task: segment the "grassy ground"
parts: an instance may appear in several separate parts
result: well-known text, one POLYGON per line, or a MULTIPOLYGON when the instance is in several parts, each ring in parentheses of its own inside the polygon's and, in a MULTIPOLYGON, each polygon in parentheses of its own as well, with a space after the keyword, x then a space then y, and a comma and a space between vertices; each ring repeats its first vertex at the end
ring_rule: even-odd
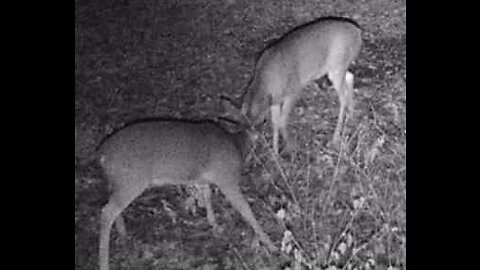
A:
MULTIPOLYGON (((322 16, 339 15, 355 18, 364 29, 364 44, 359 58, 351 68, 356 78, 355 89, 356 111, 346 125, 344 146, 338 151, 327 147, 335 125, 338 103, 334 90, 321 91, 315 84, 306 88, 292 115, 289 129, 301 148, 293 155, 283 159, 271 155, 270 130, 267 124, 257 145, 255 159, 246 168, 251 179, 242 184, 242 189, 264 229, 281 246, 286 257, 280 260, 262 248, 252 245, 253 232, 217 191, 213 204, 225 236, 214 237, 207 224, 203 208, 197 207, 195 189, 169 187, 148 191, 124 212, 129 238, 122 242, 114 232, 111 243, 111 269, 278 269, 406 269, 406 1, 382 0, 340 1, 236 0, 173 0, 153 1, 75 0, 75 101, 76 161, 87 158, 105 135, 129 120, 155 116, 169 116, 187 118, 214 118, 220 114, 219 94, 240 95, 250 78, 255 56, 268 42, 295 26, 322 16)), ((76 166, 75 239, 76 269, 96 269, 98 242, 98 212, 109 197, 103 176, 95 164, 76 166)))

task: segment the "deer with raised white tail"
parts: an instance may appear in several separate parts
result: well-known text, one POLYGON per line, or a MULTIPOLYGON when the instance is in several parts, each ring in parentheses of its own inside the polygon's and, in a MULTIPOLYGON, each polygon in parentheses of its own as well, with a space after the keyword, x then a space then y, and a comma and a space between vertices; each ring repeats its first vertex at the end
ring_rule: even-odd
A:
POLYGON ((319 19, 294 29, 264 49, 256 63, 254 74, 242 98, 241 111, 253 124, 257 124, 265 119, 266 115, 270 109, 273 137, 273 148, 275 153, 279 154, 279 131, 285 142, 287 151, 295 148, 288 135, 287 128, 289 114, 300 94, 302 89, 310 83, 326 75, 331 82, 339 98, 340 107, 332 142, 338 144, 345 115, 345 109, 352 113, 354 108, 353 93, 353 74, 348 71, 350 65, 358 55, 362 44, 360 27, 353 21, 343 18, 329 18, 319 19))

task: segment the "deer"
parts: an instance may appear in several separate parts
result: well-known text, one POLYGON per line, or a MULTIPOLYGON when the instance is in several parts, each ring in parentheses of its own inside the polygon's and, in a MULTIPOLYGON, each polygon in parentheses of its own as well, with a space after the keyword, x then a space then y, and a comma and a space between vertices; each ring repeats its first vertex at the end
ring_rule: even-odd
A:
POLYGON ((335 146, 339 144, 341 131, 344 121, 346 109, 351 114, 354 110, 353 92, 354 76, 348 69, 360 52, 362 41, 360 28, 357 23, 350 19, 337 17, 324 17, 295 28, 277 40, 268 45, 259 55, 252 77, 240 101, 226 97, 253 125, 257 125, 265 120, 269 111, 273 133, 272 137, 274 153, 279 154, 279 135, 281 135, 286 145, 285 150, 290 151, 296 148, 296 144, 292 142, 287 131, 289 115, 304 87, 326 75, 332 84, 338 96, 340 106, 335 129, 331 143, 335 146))
POLYGON ((190 121, 179 119, 155 119, 139 121, 125 126, 104 139, 97 151, 96 155, 110 185, 112 193, 107 204, 102 208, 100 218, 99 264, 100 270, 109 270, 109 244, 112 225, 116 223, 119 234, 125 236, 125 226, 121 212, 147 189, 155 186, 174 185, 199 185, 203 193, 206 209, 208 223, 215 229, 218 225, 212 208, 210 183, 216 185, 230 203, 243 217, 247 223, 251 226, 261 242, 265 244, 271 252, 278 251, 271 239, 264 231, 255 217, 249 205, 240 190, 239 183, 243 179, 242 172, 243 160, 249 145, 249 139, 248 132, 243 129, 237 133, 228 132, 217 122, 209 120, 190 121))

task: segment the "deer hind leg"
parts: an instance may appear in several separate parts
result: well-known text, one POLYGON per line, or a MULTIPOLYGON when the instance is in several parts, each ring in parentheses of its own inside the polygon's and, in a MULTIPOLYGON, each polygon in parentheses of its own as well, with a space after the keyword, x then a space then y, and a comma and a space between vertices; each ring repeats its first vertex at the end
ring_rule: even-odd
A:
POLYGON ((281 124, 281 104, 274 104, 272 105, 271 106, 271 120, 272 130, 273 136, 272 134, 273 147, 274 153, 277 154, 279 153, 278 140, 279 142, 279 131, 281 124))
MULTIPOLYGON (((241 214, 244 219, 253 229, 256 234, 260 239, 272 252, 277 250, 270 238, 264 231, 253 214, 251 209, 248 203, 245 199, 243 195, 240 191, 237 181, 229 181, 226 177, 220 181, 216 181, 218 186, 227 199, 237 211, 241 214)), ((236 177, 230 179, 240 179, 241 177, 239 172, 236 177)))
POLYGON ((293 151, 297 146, 295 142, 291 140, 287 129, 289 117, 291 111, 295 104, 296 98, 295 96, 288 96, 283 99, 283 100, 281 108, 279 126, 280 131, 283 139, 285 143, 285 148, 287 152, 293 151))
MULTIPOLYGON (((145 188, 140 185, 135 187, 129 186, 123 189, 121 188, 116 190, 112 195, 108 203, 102 208, 100 222, 100 233, 99 256, 99 266, 100 270, 109 270, 109 243, 111 230, 113 223, 116 219, 121 218, 121 212, 137 197, 142 193, 145 188)), ((123 219, 119 222, 123 223, 123 219)))
POLYGON ((211 202, 211 188, 209 184, 204 184, 206 185, 198 185, 199 188, 203 195, 203 197, 206 209, 207 215, 207 220, 210 225, 211 225, 215 232, 219 229, 218 224, 216 220, 211 202))
POLYGON ((354 82, 354 76, 351 72, 347 71, 345 75, 345 86, 347 90, 345 91, 346 93, 346 100, 347 106, 349 113, 349 117, 354 112, 354 108, 355 104, 353 98, 353 94, 354 90, 353 86, 354 82))
POLYGON ((345 116, 345 109, 348 107, 349 113, 353 112, 354 103, 353 102, 353 74, 345 70, 346 71, 341 71, 329 72, 328 76, 332 83, 334 88, 336 91, 339 98, 340 107, 336 125, 332 141, 335 145, 339 143, 341 130, 342 129, 345 116))
POLYGON ((117 230, 117 231, 122 238, 126 238, 127 236, 125 223, 124 219, 120 213, 117 218, 115 220, 115 226, 117 230))

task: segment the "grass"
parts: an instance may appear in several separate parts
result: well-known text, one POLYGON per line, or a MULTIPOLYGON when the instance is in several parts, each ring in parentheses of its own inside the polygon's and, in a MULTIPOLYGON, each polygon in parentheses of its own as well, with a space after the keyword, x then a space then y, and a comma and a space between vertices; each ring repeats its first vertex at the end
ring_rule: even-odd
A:
MULTIPOLYGON (((250 179, 241 186, 261 224, 282 249, 286 257, 281 260, 256 245, 250 228, 222 197, 215 194, 213 203, 221 227, 225 229, 224 237, 213 237, 207 225, 203 208, 199 208, 194 189, 168 187, 150 191, 134 202, 125 212, 129 240, 121 242, 113 233, 111 259, 112 269, 214 269, 268 269, 275 264, 293 269, 349 269, 406 269, 406 1, 302 1, 264 0, 252 2, 244 0, 206 1, 202 0, 166 1, 106 1, 76 0, 75 49, 75 141, 76 160, 86 159, 104 136, 130 120, 155 116, 170 116, 188 118, 215 118, 221 111, 218 100, 219 94, 240 95, 250 78, 255 55, 270 40, 278 37, 292 27, 322 16, 341 15, 355 18, 364 29, 364 43, 360 57, 351 68, 355 76, 355 112, 346 124, 343 145, 339 152, 327 146, 333 132, 338 108, 337 98, 333 90, 320 91, 315 85, 306 87, 292 115, 289 129, 301 148, 285 159, 271 155, 270 127, 266 124, 247 170, 250 179)), ((108 192, 99 168, 94 164, 76 167, 75 211, 76 269, 94 269, 97 259, 99 210, 108 198, 108 192)))

